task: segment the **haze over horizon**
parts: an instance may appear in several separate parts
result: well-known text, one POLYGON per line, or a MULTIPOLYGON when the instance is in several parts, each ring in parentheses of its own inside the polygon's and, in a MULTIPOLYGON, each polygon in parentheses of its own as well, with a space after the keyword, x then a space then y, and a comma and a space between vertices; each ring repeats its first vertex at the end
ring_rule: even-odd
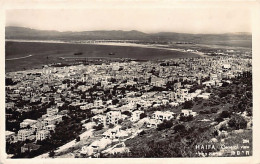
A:
POLYGON ((129 31, 134 30, 146 33, 171 32, 197 34, 212 34, 235 33, 244 32, 251 33, 251 14, 249 9, 245 8, 187 8, 163 9, 138 9, 131 8, 127 9, 63 9, 24 9, 6 10, 6 26, 15 26, 29 28, 39 30, 53 30, 61 32, 70 31, 74 32, 89 31, 105 31, 116 30, 129 31))

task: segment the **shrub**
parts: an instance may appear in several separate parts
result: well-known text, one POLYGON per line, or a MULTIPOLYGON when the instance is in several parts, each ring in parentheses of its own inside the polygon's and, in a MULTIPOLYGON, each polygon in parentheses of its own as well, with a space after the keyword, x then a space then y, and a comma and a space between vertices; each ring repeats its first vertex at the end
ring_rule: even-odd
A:
POLYGON ((109 126, 109 128, 113 128, 114 126, 115 125, 110 123, 109 126))
POLYGON ((226 131, 227 130, 227 126, 223 124, 224 125, 220 125, 222 126, 218 129, 221 131, 224 131, 222 130, 226 131))
POLYGON ((211 113, 218 113, 216 112, 220 109, 218 108, 211 108, 211 113))
POLYGON ((175 131, 176 132, 182 132, 186 130, 185 126, 183 124, 179 124, 177 125, 173 128, 175 131))
POLYGON ((76 142, 79 142, 80 141, 80 137, 79 135, 76 139, 76 142))
POLYGON ((193 107, 193 102, 191 101, 185 101, 183 105, 183 106, 185 109, 189 109, 193 107))
POLYGON ((55 153, 53 150, 49 152, 49 157, 54 157, 55 153))
POLYGON ((180 121, 189 122, 187 121, 192 121, 193 120, 193 116, 192 115, 186 116, 181 115, 180 117, 180 121))
POLYGON ((147 133, 144 131, 142 131, 138 134, 141 136, 147 133))
POLYGON ((218 116, 215 120, 217 123, 218 121, 218 123, 223 121, 223 118, 219 117, 218 116))
POLYGON ((199 111, 200 114, 210 114, 212 112, 208 110, 202 110, 204 111, 199 111))
POLYGON ((247 126, 247 122, 242 116, 235 114, 237 115, 233 115, 229 121, 228 123, 229 127, 230 127, 236 130, 241 129, 245 129, 247 126))
POLYGON ((140 119, 142 119, 148 116, 144 113, 141 113, 140 115, 140 119))
POLYGON ((122 124, 123 120, 124 119, 119 119, 118 122, 118 124, 122 124))
POLYGON ((218 136, 219 134, 217 130, 216 129, 213 133, 214 136, 218 136))
POLYGON ((161 131, 162 130, 170 128, 174 125, 173 124, 171 120, 167 121, 168 120, 164 120, 162 123, 157 125, 157 130, 161 131))
POLYGON ((102 124, 98 124, 98 125, 93 127, 96 131, 100 130, 105 126, 102 124))
POLYGON ((227 111, 222 111, 222 113, 220 115, 221 118, 229 118, 231 115, 231 113, 227 111))
POLYGON ((124 114, 130 117, 131 117, 132 113, 128 111, 125 111, 121 113, 124 114))

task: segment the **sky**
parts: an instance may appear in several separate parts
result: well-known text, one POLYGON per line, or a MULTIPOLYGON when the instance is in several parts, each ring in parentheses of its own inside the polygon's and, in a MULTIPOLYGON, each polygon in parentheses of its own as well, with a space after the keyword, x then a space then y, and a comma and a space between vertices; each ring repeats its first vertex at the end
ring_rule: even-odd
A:
POLYGON ((149 8, 145 9, 137 8, 111 9, 113 8, 93 9, 17 9, 6 10, 6 26, 19 26, 42 30, 73 31, 83 31, 106 30, 138 30, 146 33, 167 32, 192 33, 221 33, 244 32, 251 32, 251 14, 249 8, 238 8, 149 8))

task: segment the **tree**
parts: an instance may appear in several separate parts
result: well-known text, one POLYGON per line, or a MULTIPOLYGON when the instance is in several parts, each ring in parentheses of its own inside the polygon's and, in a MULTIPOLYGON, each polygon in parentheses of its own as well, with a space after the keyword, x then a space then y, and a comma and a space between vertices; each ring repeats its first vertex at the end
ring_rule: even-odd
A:
POLYGON ((180 117, 180 121, 184 121, 187 122, 193 120, 193 115, 186 116, 182 115, 180 117))
POLYGON ((185 101, 183 105, 183 106, 185 109, 189 109, 193 107, 193 102, 191 101, 185 101))
POLYGON ((118 99, 114 99, 113 101, 112 99, 112 104, 115 105, 120 102, 119 101, 118 99))
POLYGON ((214 113, 218 113, 216 112, 220 109, 216 107, 213 108, 211 108, 211 112, 214 113))
POLYGON ((172 128, 176 131, 174 132, 181 132, 186 131, 186 129, 184 125, 183 124, 179 124, 173 127, 175 128, 172 128))
POLYGON ((220 115, 221 118, 229 118, 231 115, 231 113, 227 111, 222 111, 222 113, 220 115))
POLYGON ((103 129, 104 125, 102 124, 97 124, 99 125, 92 127, 97 131, 103 129))
POLYGON ((109 126, 109 128, 113 128, 114 126, 115 125, 110 123, 109 126))
POLYGON ((80 141, 80 137, 79 135, 76 139, 76 142, 79 142, 80 141))
POLYGON ((119 119, 118 122, 118 124, 121 124, 123 121, 123 119, 119 119))
POLYGON ((16 82, 15 82, 11 79, 13 78, 6 78, 5 81, 6 86, 12 85, 16 85, 18 83, 16 82))
POLYGON ((241 116, 237 114, 233 115, 232 116, 228 123, 229 127, 230 127, 236 130, 241 129, 245 129, 247 126, 247 121, 241 116))
POLYGON ((131 112, 128 111, 125 111, 121 113, 124 114, 130 117, 131 117, 132 113, 131 115, 131 112))
POLYGON ((140 119, 142 119, 148 116, 144 113, 141 113, 140 115, 140 119))
POLYGON ((52 149, 49 153, 49 157, 54 157, 55 155, 54 149, 53 151, 52 149))
POLYGON ((170 128, 174 125, 173 124, 171 120, 167 121, 169 120, 164 120, 162 123, 157 125, 157 130, 161 131, 162 130, 170 128))

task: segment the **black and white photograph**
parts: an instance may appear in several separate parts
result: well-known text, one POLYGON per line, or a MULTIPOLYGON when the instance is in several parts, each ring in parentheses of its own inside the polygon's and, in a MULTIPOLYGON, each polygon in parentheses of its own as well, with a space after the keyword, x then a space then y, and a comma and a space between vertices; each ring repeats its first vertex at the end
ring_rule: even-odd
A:
MULTIPOLYGON (((183 3, 175 5, 140 6, 114 5, 113 1, 108 7, 40 7, 36 6, 15 8, 8 7, 4 10, 3 67, 1 76, 3 76, 2 99, 3 138, 4 157, 8 160, 19 159, 27 159, 40 160, 53 159, 57 162, 61 159, 77 159, 85 161, 95 158, 109 159, 113 158, 144 159, 158 158, 163 159, 224 159, 241 159, 250 163, 255 163, 253 149, 257 142, 253 138, 256 118, 255 111, 257 98, 253 97, 253 78, 259 71, 253 71, 253 51, 255 28, 253 9, 255 3, 210 3, 204 4, 194 3, 190 5, 183 3)), ((125 3, 139 3, 130 1, 125 3)))

